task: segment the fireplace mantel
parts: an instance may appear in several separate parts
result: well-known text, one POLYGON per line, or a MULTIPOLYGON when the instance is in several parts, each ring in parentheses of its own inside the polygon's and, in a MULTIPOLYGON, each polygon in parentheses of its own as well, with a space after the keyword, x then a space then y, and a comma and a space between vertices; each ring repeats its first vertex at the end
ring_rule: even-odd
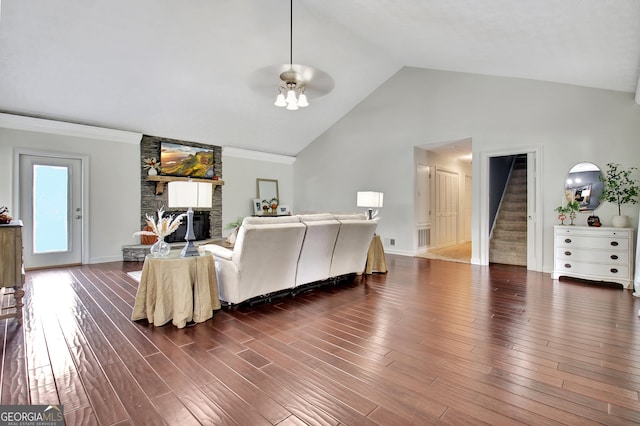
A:
POLYGON ((186 177, 168 176, 154 175, 150 175, 146 177, 146 181, 156 182, 156 187, 155 194, 159 195, 163 194, 165 185, 167 182, 176 181, 186 181, 210 183, 215 186, 224 185, 224 181, 220 180, 204 179, 190 178, 186 177))

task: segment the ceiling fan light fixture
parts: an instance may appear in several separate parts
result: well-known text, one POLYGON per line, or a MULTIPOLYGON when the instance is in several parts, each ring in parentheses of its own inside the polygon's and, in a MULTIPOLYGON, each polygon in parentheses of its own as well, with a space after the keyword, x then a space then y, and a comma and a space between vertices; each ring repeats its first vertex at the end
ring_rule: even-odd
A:
POLYGON ((276 106, 281 107, 285 107, 287 104, 285 100, 284 94, 281 91, 277 96, 276 100, 274 104, 276 106))
POLYGON ((297 102, 298 107, 305 107, 309 106, 306 95, 305 95, 304 91, 302 91, 299 96, 298 99, 298 104, 297 102))
POLYGON ((292 6, 293 0, 290 0, 290 56, 289 69, 281 73, 280 76, 281 83, 279 87, 279 93, 274 104, 275 106, 282 107, 286 107, 287 110, 296 110, 300 107, 306 107, 310 105, 304 92, 304 84, 301 75, 294 70, 292 57, 293 31, 293 17, 292 6), (284 98, 283 92, 287 92, 286 100, 284 98))
POLYGON ((288 106, 292 104, 297 106, 296 92, 292 89, 289 89, 287 93, 286 102, 288 106))

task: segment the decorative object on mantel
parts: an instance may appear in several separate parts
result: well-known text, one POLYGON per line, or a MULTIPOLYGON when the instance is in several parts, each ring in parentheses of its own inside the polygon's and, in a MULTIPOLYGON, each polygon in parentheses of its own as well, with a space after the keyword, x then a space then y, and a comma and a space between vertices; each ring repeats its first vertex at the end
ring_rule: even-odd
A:
POLYGON ((146 221, 147 225, 151 230, 146 230, 135 232, 132 236, 157 236, 157 241, 152 246, 150 250, 152 255, 155 257, 163 257, 168 255, 170 251, 170 245, 164 241, 165 237, 174 232, 182 223, 182 219, 186 214, 164 216, 164 207, 161 207, 157 213, 157 222, 153 216, 146 215, 146 221))
POLYGON ((622 168, 620 164, 614 163, 607 163, 608 170, 599 179, 605 184, 600 198, 601 200, 616 204, 618 208, 618 215, 612 217, 612 222, 613 226, 623 228, 628 226, 629 217, 625 215, 621 215, 621 206, 624 204, 637 204, 640 193, 640 187, 636 179, 631 175, 638 169, 634 166, 627 169, 622 168))
POLYGON ((277 208, 279 204, 279 200, 276 198, 274 197, 269 201, 272 212, 272 214, 277 214, 277 208))
POLYGON ((12 218, 9 214, 8 215, 9 209, 5 206, 0 206, 0 224, 8 224, 11 222, 12 218))
POLYGON ((143 168, 148 170, 148 175, 150 176, 154 176, 158 174, 158 169, 160 168, 160 164, 157 159, 154 157, 152 158, 144 158, 143 161, 143 168))
POLYGON ((597 227, 601 227, 602 225, 598 216, 592 215, 590 215, 587 219, 587 224, 588 226, 597 227))
POLYGON ((566 220, 566 214, 568 214, 571 222, 570 225, 574 225, 574 221, 576 217, 576 213, 580 210, 580 205, 578 201, 569 201, 566 206, 560 206, 556 207, 555 211, 559 213, 558 219, 561 221, 561 225, 564 225, 564 220, 566 220))
POLYGON ((198 179, 185 177, 167 176, 155 175, 157 176, 147 176, 146 180, 150 182, 156 182, 156 186, 155 195, 160 195, 164 193, 165 184, 169 182, 180 181, 184 181, 199 182, 208 183, 214 186, 220 186, 224 185, 224 181, 220 180, 204 179, 198 179))

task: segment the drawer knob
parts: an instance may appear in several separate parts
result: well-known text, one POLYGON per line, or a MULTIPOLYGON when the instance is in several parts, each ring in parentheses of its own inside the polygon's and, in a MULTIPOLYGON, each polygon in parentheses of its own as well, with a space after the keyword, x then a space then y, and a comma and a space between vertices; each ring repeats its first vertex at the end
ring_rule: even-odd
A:
POLYGON ((614 255, 616 254, 612 255, 609 257, 613 260, 617 260, 619 258, 618 255, 614 255))
POLYGON ((570 251, 566 251, 563 253, 567 256, 569 256, 573 253, 570 251))
POLYGON ((617 268, 612 268, 609 270, 613 273, 617 273, 618 272, 617 268))
POLYGON ((570 243, 572 242, 570 238, 567 238, 563 241, 566 243, 570 243))
POLYGON ((571 264, 568 264, 568 263, 563 266, 566 268, 571 268, 571 264))
POLYGON ((613 241, 610 243, 612 247, 613 245, 614 247, 619 245, 620 244, 616 241, 613 241))

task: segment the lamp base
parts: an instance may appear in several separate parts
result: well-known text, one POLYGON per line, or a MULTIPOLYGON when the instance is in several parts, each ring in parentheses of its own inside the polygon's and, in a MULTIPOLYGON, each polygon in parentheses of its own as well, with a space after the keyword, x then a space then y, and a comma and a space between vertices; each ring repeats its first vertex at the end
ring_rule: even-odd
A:
POLYGON ((186 245, 183 248, 181 252, 181 257, 199 256, 200 254, 197 248, 193 243, 193 241, 188 241, 186 245))
POLYGON ((182 257, 198 256, 200 254, 195 246, 194 247, 193 241, 195 237, 193 230, 193 211, 190 206, 187 212, 188 221, 187 222, 187 229, 185 237, 186 244, 181 252, 182 257))

